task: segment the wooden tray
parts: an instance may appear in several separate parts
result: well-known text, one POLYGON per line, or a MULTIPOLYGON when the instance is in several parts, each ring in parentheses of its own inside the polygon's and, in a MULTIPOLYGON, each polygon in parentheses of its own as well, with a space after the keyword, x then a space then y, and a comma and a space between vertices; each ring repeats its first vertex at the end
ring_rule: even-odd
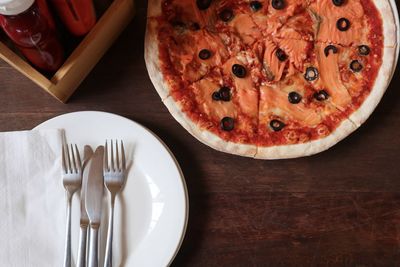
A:
POLYGON ((112 4, 102 16, 94 27, 67 59, 57 72, 53 76, 50 80, 38 71, 4 44, 0 41, 0 57, 16 69, 60 101, 65 103, 96 64, 131 20, 135 14, 134 4, 134 0, 115 0, 112 4))

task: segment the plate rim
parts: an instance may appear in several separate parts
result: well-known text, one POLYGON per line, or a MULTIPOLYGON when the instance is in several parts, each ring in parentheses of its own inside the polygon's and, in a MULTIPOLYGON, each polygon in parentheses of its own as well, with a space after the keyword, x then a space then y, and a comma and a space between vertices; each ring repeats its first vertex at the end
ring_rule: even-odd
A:
POLYGON ((184 208, 185 212, 184 217, 185 215, 183 228, 181 230, 180 237, 179 241, 171 258, 167 264, 167 266, 170 266, 176 257, 181 248, 186 235, 189 217, 189 197, 187 185, 185 177, 179 163, 174 155, 170 149, 161 138, 148 128, 145 126, 135 121, 125 117, 124 116, 109 112, 93 110, 87 110, 83 111, 77 111, 60 114, 44 121, 32 128, 32 130, 39 130, 46 123, 50 121, 58 119, 61 117, 69 115, 78 115, 83 113, 88 114, 112 116, 125 120, 129 123, 136 124, 136 126, 140 127, 156 139, 166 150, 171 157, 180 175, 180 179, 184 193, 185 202, 184 203, 185 207, 184 208))

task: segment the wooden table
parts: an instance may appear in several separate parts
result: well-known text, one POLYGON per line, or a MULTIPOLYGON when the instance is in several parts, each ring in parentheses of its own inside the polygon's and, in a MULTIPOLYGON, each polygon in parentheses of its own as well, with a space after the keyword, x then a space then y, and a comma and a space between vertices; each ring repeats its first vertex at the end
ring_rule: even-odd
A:
POLYGON ((29 129, 54 116, 68 112, 86 110, 100 110, 120 114, 145 125, 162 138, 176 156, 186 177, 190 200, 190 217, 185 240, 172 266, 400 266, 400 74, 398 70, 383 100, 374 114, 360 129, 330 150, 315 156, 291 160, 267 161, 254 160, 217 152, 197 141, 175 121, 161 102, 148 77, 143 58, 143 41, 145 26, 146 1, 138 1, 139 10, 135 19, 79 88, 67 105, 59 103, 16 71, 0 61, 0 131, 29 129))

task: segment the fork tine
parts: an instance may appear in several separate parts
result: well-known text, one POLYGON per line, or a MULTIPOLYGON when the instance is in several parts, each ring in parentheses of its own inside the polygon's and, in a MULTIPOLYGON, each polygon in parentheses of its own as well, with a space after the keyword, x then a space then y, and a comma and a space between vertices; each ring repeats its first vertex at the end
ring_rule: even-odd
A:
POLYGON ((125 152, 124 149, 123 141, 121 139, 120 145, 121 143, 121 160, 122 170, 123 172, 126 168, 125 152))
POLYGON ((110 154, 111 162, 111 168, 113 172, 115 172, 114 159, 114 153, 113 149, 114 151, 113 146, 113 140, 111 140, 111 156, 110 154))
POLYGON ((119 152, 118 145, 118 141, 116 138, 115 142, 116 152, 116 171, 120 171, 119 172, 121 171, 119 159, 119 152))
POLYGON ((82 173, 81 172, 82 165, 80 156, 78 148, 76 144, 75 145, 75 152, 76 156, 77 170, 78 173, 82 173))
POLYGON ((63 143, 62 148, 62 164, 63 172, 66 173, 68 172, 67 169, 65 155, 66 151, 65 150, 65 146, 63 143))
POLYGON ((70 149, 72 159, 71 170, 71 174, 72 172, 77 173, 77 168, 75 156, 75 152, 74 148, 72 144, 70 144, 71 150, 70 149), (73 170, 72 168, 73 166, 73 170))
POLYGON ((105 146, 105 151, 103 159, 103 172, 107 172, 109 171, 108 162, 108 143, 106 139, 105 146))
POLYGON ((72 173, 72 167, 71 167, 72 165, 71 164, 70 153, 68 145, 69 144, 65 144, 66 155, 67 161, 67 173, 72 173))

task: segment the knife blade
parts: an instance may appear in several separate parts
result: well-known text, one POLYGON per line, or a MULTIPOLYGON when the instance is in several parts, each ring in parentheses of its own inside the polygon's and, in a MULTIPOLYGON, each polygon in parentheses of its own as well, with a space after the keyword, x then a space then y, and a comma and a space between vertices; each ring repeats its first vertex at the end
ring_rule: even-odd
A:
POLYGON ((80 203, 80 232, 79 239, 78 256, 77 267, 86 267, 87 249, 87 242, 89 219, 86 211, 85 200, 86 191, 88 176, 88 166, 91 158, 94 152, 90 146, 86 145, 84 148, 83 171, 82 184, 81 188, 80 203))
POLYGON ((85 200, 86 209, 90 224, 89 260, 88 265, 90 267, 98 267, 98 231, 100 226, 101 216, 101 207, 104 187, 103 176, 103 165, 104 147, 102 146, 98 146, 89 164, 89 169, 85 200))

